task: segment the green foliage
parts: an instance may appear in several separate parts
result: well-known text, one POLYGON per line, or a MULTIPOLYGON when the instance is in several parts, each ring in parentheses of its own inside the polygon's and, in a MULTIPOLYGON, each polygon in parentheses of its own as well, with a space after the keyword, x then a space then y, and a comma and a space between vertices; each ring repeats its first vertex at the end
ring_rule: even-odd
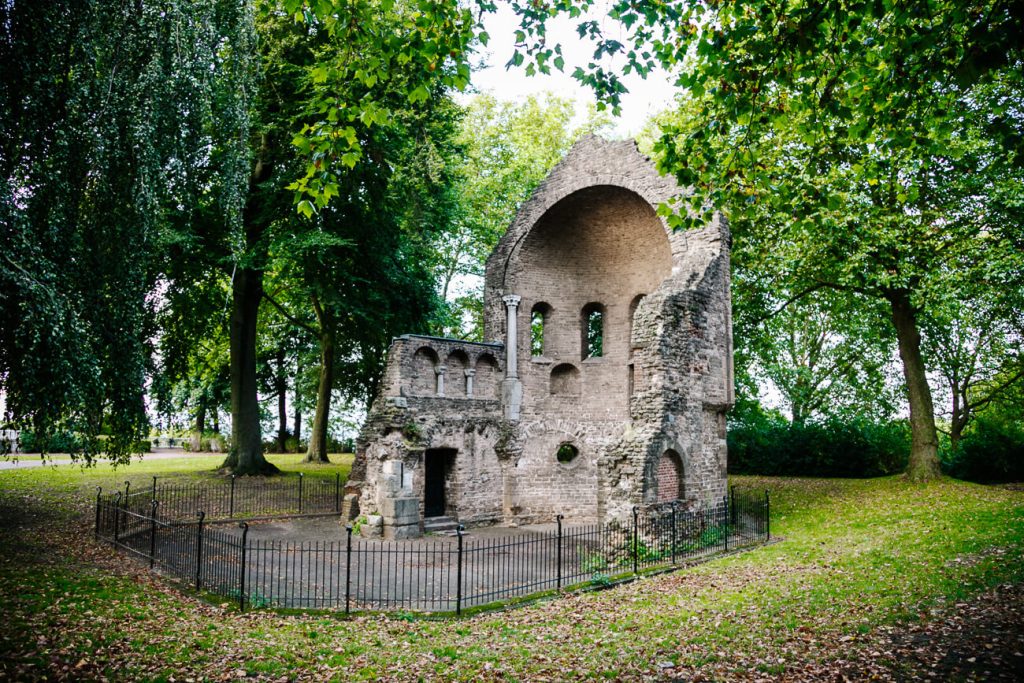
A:
POLYGON ((380 163, 364 142, 376 127, 394 125, 403 110, 420 108, 440 91, 463 90, 469 83, 470 70, 469 61, 475 39, 485 40, 470 7, 459 3, 394 1, 282 0, 283 13, 324 38, 326 47, 306 71, 305 83, 308 120, 290 141, 305 162, 305 173, 288 187, 295 191, 298 211, 308 218, 328 205, 338 193, 347 173, 359 165, 380 163))
POLYGON ((909 450, 909 430, 903 421, 877 422, 862 418, 831 418, 826 420, 791 423, 780 417, 762 415, 738 424, 731 424, 728 433, 728 464, 730 473, 747 474, 847 477, 871 477, 882 476, 902 471, 906 466, 909 450))
POLYGON ((236 72, 234 53, 245 41, 245 3, 208 0, 202 2, 68 3, 5 3, 0 12, 0 60, 5 66, 0 103, 0 314, 0 381, 12 425, 35 432, 38 446, 47 448, 48 436, 72 432, 80 436, 71 451, 89 460, 103 450, 125 461, 146 429, 143 389, 150 361, 156 283, 161 267, 164 228, 194 207, 180 201, 190 183, 224 204, 223 214, 237 208, 236 170, 224 148, 209 145, 209 112, 218 111, 217 127, 229 141, 239 139, 234 96, 213 97, 212 91, 236 72), (197 167, 222 170, 218 183, 197 167), (110 439, 99 440, 104 422, 110 426, 110 439))
POLYGON ((74 453, 82 449, 81 437, 69 432, 56 433, 38 437, 35 432, 29 431, 21 431, 19 438, 19 449, 25 453, 74 453))
POLYGON ((992 415, 986 413, 979 416, 970 429, 957 444, 956 448, 943 454, 943 467, 950 475, 964 480, 988 483, 995 482, 1024 482, 1024 425, 1019 416, 992 415))

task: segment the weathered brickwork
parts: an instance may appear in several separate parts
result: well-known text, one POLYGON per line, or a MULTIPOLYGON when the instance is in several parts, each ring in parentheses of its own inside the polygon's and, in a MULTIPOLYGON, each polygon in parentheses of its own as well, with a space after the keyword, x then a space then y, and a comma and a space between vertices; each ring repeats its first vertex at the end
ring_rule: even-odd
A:
POLYGON ((719 219, 697 231, 672 232, 654 209, 681 191, 671 179, 660 176, 632 141, 612 142, 589 136, 576 145, 523 207, 487 262, 485 282, 485 344, 410 335, 394 340, 382 388, 361 433, 346 498, 347 514, 380 515, 385 536, 415 535, 423 516, 448 515, 465 524, 549 522, 557 513, 577 522, 627 518, 633 506, 683 497, 693 503, 719 498, 726 489, 725 413, 733 401, 728 227, 719 219), (562 445, 574 446, 574 457, 557 458, 562 445))

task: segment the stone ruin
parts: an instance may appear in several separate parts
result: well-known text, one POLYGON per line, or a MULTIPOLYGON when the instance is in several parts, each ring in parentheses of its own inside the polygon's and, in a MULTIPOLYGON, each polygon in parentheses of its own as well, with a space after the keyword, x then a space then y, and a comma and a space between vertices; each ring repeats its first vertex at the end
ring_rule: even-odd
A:
POLYGON ((363 534, 405 539, 456 521, 465 525, 518 525, 553 521, 561 513, 568 522, 591 523, 628 519, 634 506, 681 499, 691 505, 720 500, 726 493, 726 413, 734 402, 728 227, 720 216, 698 231, 672 231, 655 209, 681 191, 671 178, 660 176, 632 141, 611 142, 590 135, 575 145, 524 205, 486 263, 483 343, 408 334, 392 341, 380 390, 358 438, 342 511, 347 521, 364 514, 363 534))

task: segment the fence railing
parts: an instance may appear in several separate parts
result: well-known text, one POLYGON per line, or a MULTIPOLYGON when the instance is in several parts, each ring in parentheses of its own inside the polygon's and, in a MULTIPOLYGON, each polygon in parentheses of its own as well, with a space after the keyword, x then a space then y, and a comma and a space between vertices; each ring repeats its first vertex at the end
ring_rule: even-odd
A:
POLYGON ((96 535, 199 589, 238 601, 239 607, 309 608, 351 611, 396 610, 460 613, 466 608, 578 586, 599 586, 632 575, 686 563, 739 547, 769 540, 769 495, 732 491, 716 504, 689 511, 677 503, 634 509, 628 522, 580 526, 565 526, 560 515, 551 530, 517 530, 500 537, 464 533, 461 527, 454 537, 436 537, 399 541, 366 540, 354 536, 350 525, 341 540, 297 542, 252 536, 247 522, 235 526, 212 525, 206 511, 195 511, 189 519, 164 515, 164 501, 124 492, 96 495, 96 535))
POLYGON ((218 482, 182 482, 153 477, 151 485, 133 488, 126 480, 122 498, 122 505, 137 512, 145 512, 153 500, 159 501, 160 518, 167 520, 193 520, 200 510, 205 513, 208 521, 219 521, 260 517, 306 516, 339 514, 341 510, 342 483, 339 473, 332 479, 308 479, 301 472, 295 479, 261 481, 233 476, 218 482))

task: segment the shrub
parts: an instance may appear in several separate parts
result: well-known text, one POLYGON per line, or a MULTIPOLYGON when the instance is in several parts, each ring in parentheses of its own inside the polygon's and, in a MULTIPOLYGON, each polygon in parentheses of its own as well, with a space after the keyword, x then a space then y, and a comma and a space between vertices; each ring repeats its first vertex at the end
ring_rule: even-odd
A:
POLYGON ((952 476, 971 481, 986 483, 1014 481, 1024 481, 1024 425, 1017 421, 982 415, 978 417, 969 430, 960 440, 955 451, 943 453, 943 469, 952 476))
POLYGON ((21 431, 19 442, 19 449, 25 453, 36 453, 40 452, 55 453, 66 453, 80 451, 83 445, 77 435, 69 432, 60 433, 52 435, 46 440, 38 439, 33 431, 21 431))
POLYGON ((878 422, 861 418, 844 419, 834 418, 819 422, 791 423, 776 416, 763 416, 729 427, 728 440, 729 473, 737 474, 790 475, 844 477, 868 477, 883 476, 905 470, 909 455, 910 438, 908 425, 904 421, 878 422))

